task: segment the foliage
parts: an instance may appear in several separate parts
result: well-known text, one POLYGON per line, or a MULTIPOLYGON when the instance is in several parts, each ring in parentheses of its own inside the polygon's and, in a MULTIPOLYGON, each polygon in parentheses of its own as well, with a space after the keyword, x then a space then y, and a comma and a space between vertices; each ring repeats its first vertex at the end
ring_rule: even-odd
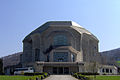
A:
POLYGON ((117 62, 120 67, 120 61, 117 61, 117 62))
POLYGON ((39 78, 40 80, 46 78, 48 76, 44 76, 49 74, 47 73, 41 73, 41 75, 28 76, 22 76, 24 75, 18 76, 19 75, 15 76, 17 75, 10 76, 4 75, 0 76, 0 80, 36 80, 36 78, 39 78))
POLYGON ((33 73, 24 73, 25 76, 37 76, 41 79, 43 79, 49 76, 49 74, 45 72, 41 73, 37 72, 33 73))
POLYGON ((85 72, 81 73, 79 72, 76 74, 87 75, 99 75, 99 73, 97 73, 85 72))
POLYGON ((78 79, 83 80, 90 80, 90 78, 85 76, 86 75, 78 74, 80 73, 75 73, 73 74, 72 75, 72 76, 78 79))
POLYGON ((0 59, 0 74, 3 74, 3 61, 4 60, 0 59))

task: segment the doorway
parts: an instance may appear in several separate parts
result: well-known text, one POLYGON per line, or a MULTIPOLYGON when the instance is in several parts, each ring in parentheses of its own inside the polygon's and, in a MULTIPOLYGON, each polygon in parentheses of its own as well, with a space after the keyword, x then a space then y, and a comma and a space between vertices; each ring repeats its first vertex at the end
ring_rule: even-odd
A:
POLYGON ((69 74, 69 67, 53 67, 53 74, 69 74))

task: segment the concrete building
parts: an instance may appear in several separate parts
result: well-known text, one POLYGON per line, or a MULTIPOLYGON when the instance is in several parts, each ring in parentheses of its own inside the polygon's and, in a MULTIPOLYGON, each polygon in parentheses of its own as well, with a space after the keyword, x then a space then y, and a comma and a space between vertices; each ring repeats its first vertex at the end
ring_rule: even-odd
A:
POLYGON ((21 61, 22 65, 22 67, 32 67, 34 68, 36 72, 48 72, 52 74, 69 74, 72 72, 100 72, 101 68, 100 64, 102 64, 100 55, 98 52, 98 45, 99 41, 93 34, 76 23, 71 21, 51 21, 49 22, 48 22, 39 27, 24 38, 23 43, 23 52, 21 61))

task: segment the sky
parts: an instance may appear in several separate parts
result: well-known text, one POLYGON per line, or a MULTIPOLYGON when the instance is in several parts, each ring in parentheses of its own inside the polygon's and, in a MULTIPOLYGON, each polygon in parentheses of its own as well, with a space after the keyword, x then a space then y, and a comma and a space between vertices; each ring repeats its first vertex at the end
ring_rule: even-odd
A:
POLYGON ((0 57, 6 56, 12 54, 23 51, 23 45, 22 41, 26 35, 30 34, 29 33, 37 28, 44 23, 48 21, 73 21, 79 24, 83 27, 88 30, 96 36, 99 40, 99 50, 100 52, 113 49, 120 48, 120 0, 0 0, 0 57))

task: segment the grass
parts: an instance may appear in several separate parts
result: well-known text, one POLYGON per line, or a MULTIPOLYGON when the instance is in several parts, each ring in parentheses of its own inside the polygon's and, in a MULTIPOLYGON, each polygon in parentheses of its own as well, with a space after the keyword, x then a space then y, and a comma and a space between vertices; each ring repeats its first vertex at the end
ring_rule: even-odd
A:
POLYGON ((87 79, 85 80, 120 80, 120 75, 95 75, 97 76, 92 75, 88 74, 90 75, 82 75, 78 73, 74 73, 73 76, 79 79, 83 80, 87 79))
POLYGON ((95 79, 94 78, 94 76, 87 76, 94 80, 116 80, 120 80, 120 76, 113 76, 107 75, 109 76, 105 75, 97 75, 95 79))
POLYGON ((1 75, 0 78, 0 80, 29 80, 31 78, 32 80, 36 80, 34 79, 37 77, 41 78, 42 75, 37 76, 13 76, 1 75))

